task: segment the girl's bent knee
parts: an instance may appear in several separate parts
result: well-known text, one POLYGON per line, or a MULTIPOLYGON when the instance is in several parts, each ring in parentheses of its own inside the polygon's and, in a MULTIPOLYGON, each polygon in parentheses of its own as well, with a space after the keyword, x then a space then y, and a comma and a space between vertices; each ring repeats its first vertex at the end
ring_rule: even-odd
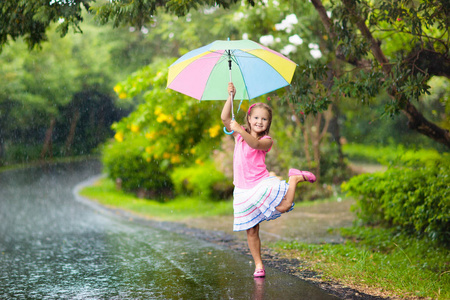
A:
POLYGON ((280 212, 280 213, 284 213, 288 211, 290 207, 289 207, 286 205, 280 205, 276 207, 276 210, 280 212))

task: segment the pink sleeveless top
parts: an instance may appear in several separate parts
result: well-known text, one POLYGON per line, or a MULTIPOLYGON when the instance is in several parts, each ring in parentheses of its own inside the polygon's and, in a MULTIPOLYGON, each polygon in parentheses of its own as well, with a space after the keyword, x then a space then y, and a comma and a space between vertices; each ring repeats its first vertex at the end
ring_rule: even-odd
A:
MULTIPOLYGON (((249 189, 257 185, 259 181, 270 176, 265 164, 265 158, 270 149, 266 151, 253 149, 247 144, 239 133, 235 138, 235 145, 233 161, 234 185, 239 188, 249 189)), ((272 138, 266 135, 261 138, 262 139, 272 138)))

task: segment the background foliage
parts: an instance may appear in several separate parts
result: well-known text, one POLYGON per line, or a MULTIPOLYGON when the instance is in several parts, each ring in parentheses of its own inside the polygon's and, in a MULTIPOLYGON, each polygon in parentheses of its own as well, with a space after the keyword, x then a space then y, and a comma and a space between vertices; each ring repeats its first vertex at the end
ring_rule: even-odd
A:
MULTIPOLYGON (((201 167, 209 158, 213 149, 219 147, 222 128, 219 116, 221 107, 216 102, 200 102, 194 99, 166 88, 168 67, 173 60, 157 61, 135 73, 125 81, 118 84, 115 88, 120 98, 132 97, 142 94, 143 101, 129 116, 114 124, 116 142, 109 145, 104 151, 107 157, 106 168, 110 176, 114 179, 121 178, 124 186, 129 190, 135 190, 143 189, 152 193, 161 191, 173 186, 170 175, 176 167, 194 166, 201 167), (138 165, 130 162, 130 166, 125 162, 130 154, 130 159, 139 161, 138 165), (137 171, 139 163, 143 166, 143 170, 137 171)), ((179 187, 184 178, 180 178, 175 186, 179 187)), ((199 188, 193 188, 197 193, 199 188)))
MULTIPOLYGON (((273 107, 275 115, 271 134, 278 143, 268 158, 269 168, 283 177, 287 168, 294 166, 313 170, 320 180, 336 192, 339 182, 351 176, 346 167, 348 162, 342 147, 349 149, 353 143, 377 146, 394 146, 401 144, 418 149, 424 146, 446 151, 445 140, 448 127, 449 89, 447 69, 448 59, 448 25, 445 18, 448 9, 443 2, 418 1, 377 2, 344 0, 340 1, 280 2, 271 0, 258 2, 218 1, 214 6, 204 1, 153 2, 148 0, 130 1, 33 1, 2 2, 2 23, 19 15, 25 22, 1 27, 2 61, 0 103, 0 157, 4 163, 55 155, 89 153, 110 135, 115 134, 116 143, 129 143, 139 149, 135 154, 164 174, 165 181, 177 167, 186 168, 209 161, 212 152, 227 146, 219 139, 220 121, 212 116, 221 109, 217 103, 200 104, 164 89, 165 70, 171 61, 160 61, 145 67, 161 58, 170 60, 217 39, 252 39, 283 53, 299 64, 291 87, 254 101, 265 101, 273 107), (406 124, 413 129, 430 128, 439 133, 444 142, 439 143, 409 130, 406 124), (135 112, 114 125, 114 134, 109 129, 109 125, 131 111, 135 112), (26 47, 42 46, 41 52, 27 52, 26 47), (419 124, 411 115, 417 107, 419 124), (71 34, 71 28, 84 34, 71 34), (407 117, 397 116, 401 110, 407 117)), ((112 157, 121 157, 112 142, 106 149, 111 149, 112 157)), ((144 183, 137 181, 130 189, 140 189, 144 183)), ((130 170, 121 170, 126 173, 137 173, 130 170)), ((225 155, 225 163, 232 159, 225 155)))

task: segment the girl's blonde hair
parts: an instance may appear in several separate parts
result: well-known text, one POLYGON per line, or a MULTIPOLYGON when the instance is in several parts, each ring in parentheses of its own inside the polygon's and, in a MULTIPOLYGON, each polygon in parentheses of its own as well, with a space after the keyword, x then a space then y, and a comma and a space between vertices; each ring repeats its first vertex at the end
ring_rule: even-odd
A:
POLYGON ((261 108, 266 109, 269 115, 268 125, 265 131, 261 133, 258 134, 258 137, 261 137, 269 134, 270 129, 272 121, 272 111, 271 107, 264 103, 254 103, 256 104, 252 104, 249 108, 246 115, 246 127, 245 129, 249 134, 251 130, 251 126, 249 120, 250 115, 251 117, 251 112, 253 108, 261 108))

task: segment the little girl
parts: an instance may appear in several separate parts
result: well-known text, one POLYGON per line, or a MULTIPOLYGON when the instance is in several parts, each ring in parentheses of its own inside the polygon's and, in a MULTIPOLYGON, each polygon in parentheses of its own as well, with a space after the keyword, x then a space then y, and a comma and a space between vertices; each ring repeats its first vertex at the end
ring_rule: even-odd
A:
POLYGON ((221 117, 226 128, 234 131, 235 145, 233 163, 234 183, 235 187, 233 204, 234 210, 234 222, 233 231, 247 230, 247 242, 255 264, 254 277, 265 277, 265 271, 261 256, 261 243, 259 235, 259 222, 276 219, 283 213, 293 210, 296 185, 300 182, 305 181, 313 182, 317 179, 311 172, 289 169, 289 179, 288 183, 270 175, 265 164, 266 153, 270 151, 273 142, 269 134, 272 118, 272 109, 264 103, 257 103, 250 106, 246 118, 246 127, 242 127, 236 121, 231 119, 231 102, 236 92, 233 83, 229 83, 228 88, 229 96, 222 110, 221 117))

